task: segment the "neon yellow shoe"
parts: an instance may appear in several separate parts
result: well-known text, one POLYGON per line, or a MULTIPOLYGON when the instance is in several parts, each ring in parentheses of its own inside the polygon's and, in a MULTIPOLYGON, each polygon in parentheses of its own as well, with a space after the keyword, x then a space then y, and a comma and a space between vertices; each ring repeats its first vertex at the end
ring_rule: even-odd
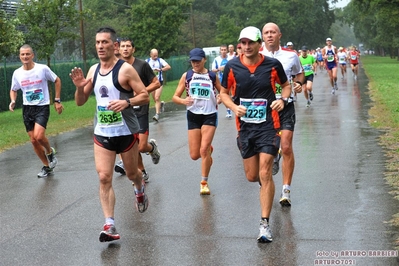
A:
POLYGON ((201 181, 200 188, 200 195, 210 195, 210 189, 209 189, 207 181, 201 181))

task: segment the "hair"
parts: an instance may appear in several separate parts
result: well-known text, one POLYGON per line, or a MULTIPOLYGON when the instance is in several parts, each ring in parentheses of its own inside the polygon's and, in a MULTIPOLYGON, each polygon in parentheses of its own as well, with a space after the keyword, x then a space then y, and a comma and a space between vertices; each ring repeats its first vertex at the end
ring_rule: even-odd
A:
POLYGON ((124 42, 129 41, 131 43, 132 47, 135 47, 134 43, 132 39, 133 38, 125 37, 121 37, 123 38, 119 38, 120 42, 124 42))
POLYGON ((25 44, 21 46, 20 49, 30 49, 33 54, 34 52, 31 46, 27 44, 25 44))
POLYGON ((116 32, 113 28, 109 27, 103 27, 99 28, 96 32, 96 34, 101 33, 110 33, 111 40, 114 42, 118 41, 117 40, 117 37, 116 32))

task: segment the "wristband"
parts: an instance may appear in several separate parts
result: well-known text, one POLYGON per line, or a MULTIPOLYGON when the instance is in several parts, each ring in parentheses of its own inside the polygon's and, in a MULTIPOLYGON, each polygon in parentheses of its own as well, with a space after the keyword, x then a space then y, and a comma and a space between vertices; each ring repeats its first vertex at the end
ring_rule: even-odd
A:
POLYGON ((16 103, 16 101, 15 100, 11 100, 11 103, 16 103))
POLYGON ((61 100, 59 99, 54 99, 54 103, 61 103, 61 100))

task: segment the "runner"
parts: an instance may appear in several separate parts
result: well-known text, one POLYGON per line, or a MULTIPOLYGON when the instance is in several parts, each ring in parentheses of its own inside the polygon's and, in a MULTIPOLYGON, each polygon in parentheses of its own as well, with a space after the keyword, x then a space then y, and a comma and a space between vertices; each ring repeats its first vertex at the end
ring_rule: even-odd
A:
POLYGON ((344 50, 343 47, 339 47, 338 51, 337 56, 341 71, 341 79, 344 79, 346 73, 347 63, 347 54, 344 50))
POLYGON ((11 85, 9 110, 13 112, 14 110, 18 93, 18 89, 22 91, 23 103, 22 110, 25 127, 36 154, 43 164, 41 171, 36 175, 40 178, 54 174, 53 170, 59 162, 55 156, 56 151, 50 144, 45 134, 46 129, 50 114, 50 94, 48 86, 49 81, 55 83, 55 92, 54 105, 57 113, 61 114, 63 110, 63 106, 60 99, 61 91, 61 80, 48 66, 33 62, 34 54, 33 50, 30 45, 25 44, 20 48, 19 55, 22 66, 14 71, 11 85))
POLYGON ((260 196, 261 218, 257 240, 261 243, 273 241, 272 233, 269 224, 269 219, 272 208, 275 189, 272 173, 273 159, 278 153, 280 137, 279 138, 280 123, 278 111, 282 111, 287 104, 291 89, 282 65, 278 60, 259 53, 262 43, 262 35, 259 29, 251 26, 243 29, 240 34, 239 40, 241 44, 243 53, 239 59, 231 60, 227 63, 224 72, 225 78, 222 83, 222 87, 220 95, 222 102, 235 113, 238 133, 237 144, 243 159, 244 168, 247 180, 251 182, 260 182, 260 196), (276 99, 276 82, 282 87, 280 99, 276 99))
POLYGON ((357 51, 356 46, 352 46, 351 50, 349 54, 350 62, 353 75, 353 77, 356 81, 358 73, 358 68, 360 56, 360 53, 357 51))
MULTIPOLYGON (((153 164, 158 164, 161 156, 157 146, 156 140, 152 139, 148 143, 149 127, 149 103, 141 106, 133 106, 136 115, 140 126, 139 135, 139 143, 138 166, 142 173, 143 178, 147 183, 149 179, 149 175, 145 169, 142 158, 141 153, 145 153, 151 156, 153 164)), ((146 89, 149 94, 160 87, 160 83, 157 76, 156 77, 152 69, 146 61, 134 57, 135 48, 133 40, 126 38, 122 38, 120 41, 120 52, 121 58, 133 66, 137 72, 146 89)), ((125 174, 124 165, 121 159, 115 166, 114 170, 119 173, 125 174)))
MULTIPOLYGON (((283 111, 280 112, 281 136, 281 152, 283 157, 282 168, 283 187, 281 191, 280 204, 283 206, 291 206, 291 200, 290 196, 292 179, 295 165, 295 161, 292 142, 296 119, 295 117, 294 94, 292 91, 287 103, 283 111)), ((265 43, 265 47, 262 51, 263 54, 277 59, 282 63, 286 75, 292 84, 293 91, 300 93, 302 90, 304 79, 303 69, 298 56, 295 51, 280 47, 280 42, 282 34, 278 26, 274 23, 266 23, 263 28, 263 39, 265 43)), ((279 165, 280 153, 274 158, 273 170, 273 174, 277 174, 279 170, 279 165)), ((281 98, 281 88, 276 84, 277 89, 276 98, 281 98)))
POLYGON ((335 91, 338 90, 337 83, 337 61, 336 57, 337 53, 337 49, 336 47, 332 45, 332 41, 331 37, 326 39, 326 44, 327 44, 322 50, 323 59, 325 60, 326 69, 327 69, 329 75, 330 83, 332 87, 331 94, 335 94, 335 91))
POLYGON ((234 46, 233 44, 229 44, 228 46, 228 50, 227 59, 230 60, 234 58, 235 56, 236 58, 236 52, 234 50, 234 46))
POLYGON ((188 138, 189 150, 191 159, 196 160, 201 159, 201 172, 200 195, 210 195, 210 190, 208 184, 208 180, 209 174, 213 160, 211 155, 213 151, 212 142, 218 122, 217 113, 218 104, 216 95, 220 92, 221 87, 219 79, 215 73, 205 68, 206 56, 202 48, 194 48, 189 53, 192 69, 184 73, 181 78, 172 99, 174 103, 179 104, 186 105, 187 112, 188 132, 188 138), (184 98, 181 97, 185 90, 186 94, 184 98))
MULTIPOLYGON (((215 58, 212 64, 211 70, 216 73, 217 73, 220 81, 221 83, 223 80, 223 74, 224 68, 227 63, 229 60, 227 53, 227 46, 225 45, 221 45, 220 48, 220 55, 215 58)), ((226 118, 232 118, 232 114, 231 110, 227 108, 226 111, 226 118)))
POLYGON ((153 119, 155 122, 159 122, 160 117, 160 113, 163 112, 165 103, 161 100, 161 96, 163 88, 164 76, 164 72, 165 72, 171 69, 171 67, 164 59, 159 57, 158 54, 158 50, 153 48, 150 52, 150 58, 146 59, 146 61, 150 66, 154 72, 154 73, 158 78, 161 85, 158 89, 151 92, 152 97, 155 102, 155 116, 154 114, 153 119))
POLYGON ((312 87, 314 75, 314 70, 317 66, 317 64, 314 57, 313 56, 308 54, 308 50, 307 46, 303 46, 301 50, 303 54, 299 57, 304 70, 305 80, 305 82, 302 87, 303 87, 304 95, 307 101, 306 107, 310 107, 311 103, 312 100, 313 102, 313 94, 312 87))
POLYGON ((105 27, 99 29, 96 34, 96 49, 100 62, 90 67, 86 79, 81 68, 75 68, 71 71, 70 76, 76 88, 75 101, 78 106, 85 104, 94 90, 96 98, 96 113, 94 121, 94 155, 96 170, 98 174, 100 186, 99 192, 105 223, 99 237, 99 242, 106 242, 120 239, 120 235, 116 231, 114 218, 115 200, 115 194, 112 184, 114 163, 116 158, 116 153, 121 154, 127 177, 134 183, 135 203, 138 212, 145 212, 148 207, 148 198, 144 191, 145 183, 142 178, 142 174, 138 167, 138 139, 139 123, 131 106, 143 105, 149 103, 149 97, 145 88, 133 66, 116 57, 113 51, 117 48, 116 33, 112 28, 105 27))
POLYGON ((322 71, 325 69, 323 57, 321 49, 318 47, 316 50, 316 57, 317 63, 319 67, 319 70, 322 71))

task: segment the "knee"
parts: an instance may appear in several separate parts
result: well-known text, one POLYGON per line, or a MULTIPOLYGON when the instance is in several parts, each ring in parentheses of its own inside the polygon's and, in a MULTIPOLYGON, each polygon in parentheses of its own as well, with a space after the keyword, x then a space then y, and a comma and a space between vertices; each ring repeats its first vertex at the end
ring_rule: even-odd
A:
POLYGON ((205 147, 207 148, 200 148, 200 154, 201 158, 204 158, 208 156, 209 154, 209 147, 205 147))
POLYGON ((141 142, 139 142, 139 144, 138 148, 140 153, 144 153, 147 152, 147 143, 141 142))
POLYGON ((200 153, 196 152, 190 152, 190 156, 192 160, 199 160, 197 159, 201 158, 200 153))
POLYGON ((285 141, 281 142, 281 150, 283 154, 283 155, 287 155, 292 154, 293 150, 292 147, 292 143, 289 142, 291 141, 285 141))
POLYGON ((99 180, 101 186, 104 187, 108 187, 112 186, 112 176, 103 172, 98 172, 99 180))
POLYGON ((259 182, 259 175, 252 175, 247 173, 246 176, 247 180, 250 182, 259 182))

